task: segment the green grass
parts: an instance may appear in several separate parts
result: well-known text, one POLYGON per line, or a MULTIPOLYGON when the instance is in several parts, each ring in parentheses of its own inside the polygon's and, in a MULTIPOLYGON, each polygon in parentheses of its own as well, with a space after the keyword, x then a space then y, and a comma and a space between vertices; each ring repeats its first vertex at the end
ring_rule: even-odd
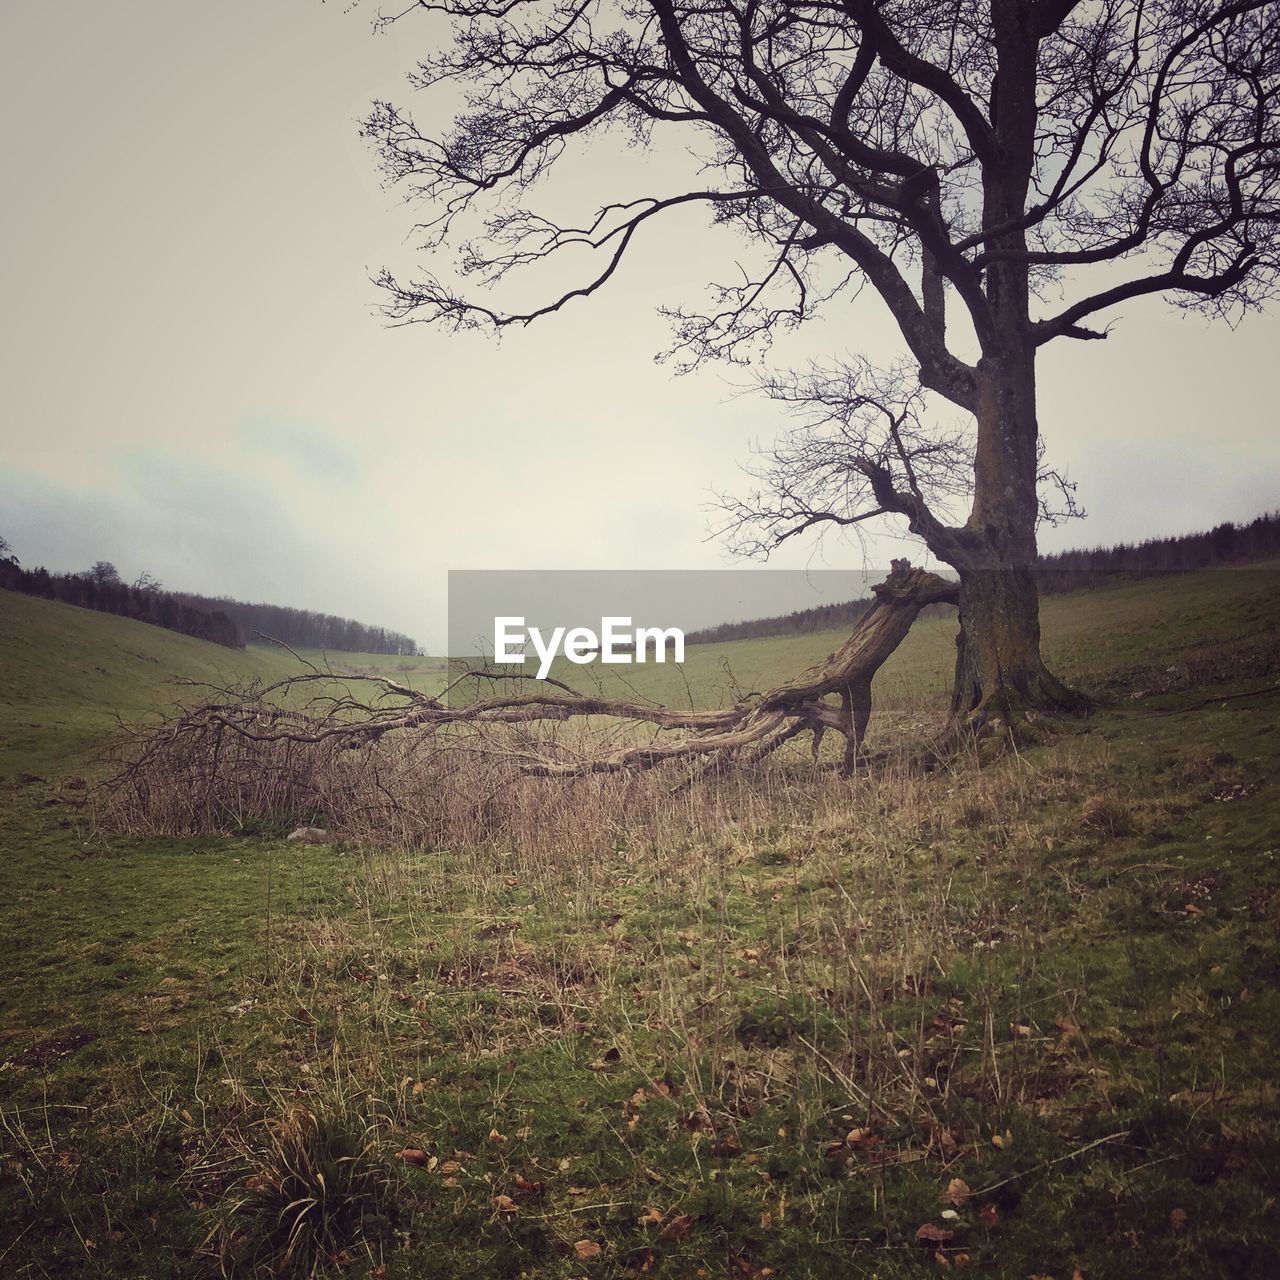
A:
MULTIPOLYGON (((330 1170, 332 1235, 318 1264, 335 1274, 405 1276, 916 1276, 959 1266, 987 1276, 1270 1276, 1279 1273, 1280 1111, 1274 1064, 1280 1037, 1280 854, 1277 709, 1279 600, 1274 575, 1243 571, 1140 584, 1045 602, 1045 646, 1058 667, 1109 698, 1093 717, 1021 757, 830 783, 819 807, 800 797, 766 824, 727 826, 699 840, 534 862, 519 851, 292 848, 275 837, 132 841, 90 832, 74 781, 120 707, 135 717, 169 702, 167 676, 276 678, 293 660, 271 651, 228 652, 121 620, 5 594, 0 615, 0 884, 6 978, 0 1038, 0 1275, 191 1276, 253 1266, 278 1246, 279 1187, 313 1186, 298 1168, 330 1170), (922 1225, 953 1233, 940 1250, 916 1239, 922 1225), (939 1197, 956 1178, 972 1192, 953 1209, 939 1197)), ((953 650, 946 621, 925 620, 877 681, 881 743, 943 693, 953 650)), ((721 696, 724 660, 744 687, 771 682, 831 651, 836 635, 690 649, 689 680, 699 701, 721 696)), ((632 672, 646 697, 681 697, 669 668, 632 672)), ((395 660, 334 657, 352 667, 395 660)))
MULTIPOLYGON (((0 589, 0 775, 21 770, 35 773, 89 764, 95 751, 110 737, 119 717, 132 722, 153 717, 194 695, 179 682, 231 683, 245 680, 276 681, 301 669, 298 660, 282 649, 258 646, 236 651, 127 619, 0 589)), ((351 674, 373 673, 431 688, 442 680, 443 664, 436 660, 302 650, 299 656, 315 663, 329 662, 334 670, 351 674)))

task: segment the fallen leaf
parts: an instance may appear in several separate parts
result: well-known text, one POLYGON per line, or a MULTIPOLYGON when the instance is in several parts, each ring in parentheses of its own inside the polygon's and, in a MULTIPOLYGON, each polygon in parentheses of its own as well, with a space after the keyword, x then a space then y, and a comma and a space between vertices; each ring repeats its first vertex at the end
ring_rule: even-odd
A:
POLYGON ((1170 1228, 1176 1233, 1183 1231, 1186 1227, 1188 1222, 1188 1214, 1184 1209, 1176 1208, 1169 1215, 1170 1228))
POLYGON ((999 1149, 1007 1149, 1013 1146, 1013 1136, 1011 1131, 1007 1130, 1002 1134, 995 1134, 992 1138, 992 1144, 999 1149))
POLYGON ((1012 1039, 1022 1039, 1029 1038, 1031 1034, 1031 1028, 1027 1024, 1010 1023, 1010 1034, 1012 1039))
POLYGON ((1073 1036, 1078 1035, 1080 1030, 1079 1026, 1069 1019, 1062 1017, 1055 1018, 1055 1027, 1063 1038, 1069 1038, 1073 1036))
POLYGON ((664 1218, 664 1214, 656 1208, 650 1207, 637 1220, 639 1225, 643 1226, 656 1225, 660 1225, 664 1218))
POLYGON ((597 1243, 588 1239, 583 1239, 576 1242, 573 1247, 578 1258, 584 1260, 589 1260, 598 1257, 602 1251, 601 1246, 597 1243))
POLYGON ((488 1137, 489 1141, 496 1143, 506 1143, 506 1137, 495 1128, 491 1128, 488 1137))
POLYGON ((941 1196, 942 1201, 956 1209, 963 1209, 971 1195, 971 1190, 968 1184, 962 1179, 957 1178, 951 1180, 941 1196))
POLYGON ((713 1155, 728 1158, 741 1154, 743 1148, 732 1135, 727 1135, 712 1147, 713 1155))
POLYGON ((499 1212, 508 1213, 513 1213, 517 1212, 517 1206, 512 1198, 504 1194, 500 1194, 493 1197, 493 1202, 495 1207, 499 1212))
POLYGON ((429 1156, 424 1150, 417 1148, 404 1148, 397 1153, 398 1158, 409 1164, 421 1167, 428 1163, 429 1156))
POLYGON ((935 1244, 944 1244, 954 1238, 954 1232, 932 1223, 926 1223, 917 1228, 916 1237, 918 1241, 935 1244))
POLYGON ((853 1128, 846 1134, 845 1143, 851 1147, 857 1147, 865 1145, 871 1140, 873 1136, 872 1131, 868 1128, 853 1128))
POLYGON ((998 1225, 1000 1218, 999 1210, 993 1203, 982 1204, 978 1212, 979 1221, 984 1227, 991 1229, 998 1225))
POLYGON ((439 1169, 442 1174, 451 1175, 458 1173, 462 1170, 462 1164, 456 1160, 446 1160, 439 1165, 439 1169))
POLYGON ((682 1240, 687 1237, 695 1222, 691 1215, 685 1214, 677 1217, 668 1222, 662 1231, 662 1236, 675 1240, 682 1240))

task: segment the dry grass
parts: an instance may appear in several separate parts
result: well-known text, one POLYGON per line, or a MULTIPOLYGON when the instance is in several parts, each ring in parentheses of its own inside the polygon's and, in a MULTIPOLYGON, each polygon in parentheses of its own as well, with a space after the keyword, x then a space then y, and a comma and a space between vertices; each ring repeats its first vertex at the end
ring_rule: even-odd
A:
POLYGON ((1132 803, 1125 798, 1111 792, 1099 792, 1087 798, 1081 810, 1081 822, 1088 829, 1099 832, 1109 837, 1118 837, 1133 834, 1137 827, 1136 815, 1132 803))

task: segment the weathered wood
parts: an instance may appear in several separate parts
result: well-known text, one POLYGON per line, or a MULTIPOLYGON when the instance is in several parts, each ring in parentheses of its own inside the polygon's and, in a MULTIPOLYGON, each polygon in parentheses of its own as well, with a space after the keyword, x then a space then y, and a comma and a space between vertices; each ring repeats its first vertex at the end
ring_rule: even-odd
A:
MULTIPOLYGON (((265 687, 220 690, 222 697, 191 709, 153 734, 131 769, 144 770, 147 760, 181 743, 188 759, 202 758, 199 745, 229 731, 251 741, 358 747, 392 733, 470 727, 466 750, 483 750, 510 759, 522 772, 551 778, 643 769, 682 759, 709 758, 713 764, 758 761, 801 732, 812 731, 816 749, 827 728, 846 738, 845 765, 851 768, 871 715, 871 683, 876 671, 897 648, 923 607, 958 600, 958 585, 897 560, 888 578, 873 588, 875 600, 837 651, 787 682, 765 692, 747 696, 731 707, 696 712, 585 695, 552 680, 538 686, 449 706, 446 693, 430 696, 379 676, 341 676, 343 686, 374 689, 368 700, 328 693, 334 676, 314 670, 265 687), (517 749, 496 737, 483 741, 485 728, 602 717, 655 728, 654 740, 595 755, 567 756, 562 747, 543 739, 517 749), (297 709, 297 693, 312 687, 319 691, 305 709, 297 709)), ((466 673, 460 680, 502 680, 503 673, 481 669, 466 673)), ((439 735, 439 750, 450 750, 450 734, 439 735)))

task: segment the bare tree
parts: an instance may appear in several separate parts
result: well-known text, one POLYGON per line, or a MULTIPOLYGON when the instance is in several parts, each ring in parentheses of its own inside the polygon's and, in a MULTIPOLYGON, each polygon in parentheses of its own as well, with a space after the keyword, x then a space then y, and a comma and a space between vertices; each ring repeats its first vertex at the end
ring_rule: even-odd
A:
POLYGON ((913 380, 972 417, 967 513, 961 523, 933 511, 924 473, 962 465, 926 451, 924 430, 899 428, 903 445, 862 455, 866 510, 904 516, 938 556, 960 572, 962 628, 955 707, 978 721, 1078 703, 1041 662, 1033 569, 1040 455, 1036 410, 1036 353, 1051 340, 1104 338, 1098 320, 1119 303, 1152 294, 1229 318, 1270 296, 1277 268, 1277 102, 1280 30, 1276 0, 507 0, 419 0, 398 17, 429 11, 451 22, 452 43, 428 55, 412 78, 415 88, 460 93, 463 105, 443 137, 421 129, 407 109, 379 102, 366 123, 392 179, 424 203, 426 248, 463 243, 461 269, 483 285, 554 256, 600 263, 537 306, 506 310, 458 281, 380 277, 394 318, 499 327, 529 323, 605 286, 634 242, 670 211, 699 204, 765 251, 756 276, 718 289, 703 315, 674 311, 676 350, 687 365, 712 356, 746 360, 777 327, 797 324, 843 293, 868 283, 882 299, 906 346, 913 380), (638 199, 608 200, 580 226, 564 225, 528 206, 538 180, 577 142, 607 133, 640 149, 667 135, 699 156, 705 180, 638 199))
POLYGON ((121 584, 120 574, 114 564, 100 559, 88 569, 82 572, 80 576, 91 581, 98 586, 113 586, 121 584))

